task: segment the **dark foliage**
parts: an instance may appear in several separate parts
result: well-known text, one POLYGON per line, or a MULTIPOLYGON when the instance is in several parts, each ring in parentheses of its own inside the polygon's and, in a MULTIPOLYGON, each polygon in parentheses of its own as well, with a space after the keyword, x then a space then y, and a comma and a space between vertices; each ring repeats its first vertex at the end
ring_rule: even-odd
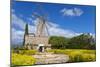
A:
POLYGON ((25 43, 25 35, 28 35, 28 24, 26 24, 25 29, 25 31, 23 41, 23 46, 25 43))
POLYGON ((49 43, 53 45, 51 47, 55 49, 66 49, 64 48, 71 49, 96 49, 95 40, 91 35, 87 34, 81 34, 81 35, 71 38, 67 39, 69 38, 58 36, 51 36, 49 40, 49 43))

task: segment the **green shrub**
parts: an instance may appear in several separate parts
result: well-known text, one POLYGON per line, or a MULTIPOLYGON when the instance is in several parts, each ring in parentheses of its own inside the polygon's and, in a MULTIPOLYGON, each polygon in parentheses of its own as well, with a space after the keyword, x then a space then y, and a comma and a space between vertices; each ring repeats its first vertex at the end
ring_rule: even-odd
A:
POLYGON ((65 50, 55 49, 51 50, 46 51, 48 52, 53 52, 55 54, 65 54, 67 52, 65 50))
POLYGON ((12 53, 15 53, 28 55, 32 55, 36 54, 37 51, 35 50, 12 50, 12 53))
POLYGON ((73 62, 82 62, 83 60, 82 55, 75 55, 74 58, 73 62))
POLYGON ((36 54, 37 51, 35 50, 20 50, 20 54, 32 55, 36 54))
POLYGON ((35 59, 35 58, 31 56, 18 54, 14 53, 12 53, 12 57, 11 61, 13 66, 20 65, 34 65, 36 60, 35 59))
POLYGON ((84 54, 83 57, 83 61, 96 61, 96 55, 94 54, 84 54))
POLYGON ((80 52, 72 51, 74 52, 70 51, 72 52, 68 52, 67 55, 69 55, 69 59, 70 57, 69 62, 81 62, 82 61, 82 57, 80 52))

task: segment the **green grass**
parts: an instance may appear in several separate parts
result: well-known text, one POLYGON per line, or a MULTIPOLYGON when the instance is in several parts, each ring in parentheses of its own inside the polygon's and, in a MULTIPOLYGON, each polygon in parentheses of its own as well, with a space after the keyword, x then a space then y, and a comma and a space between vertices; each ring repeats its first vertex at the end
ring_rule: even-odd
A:
POLYGON ((96 51, 95 50, 91 50, 79 49, 54 49, 46 51, 49 52, 53 52, 55 54, 65 54, 69 56, 69 62, 83 62, 96 61, 96 51))
POLYGON ((36 60, 34 57, 27 55, 18 54, 16 53, 12 53, 12 59, 11 60, 12 66, 23 65, 34 65, 36 60))
POLYGON ((12 53, 15 53, 27 55, 33 55, 37 53, 37 51, 35 50, 12 50, 12 53))
POLYGON ((12 67, 15 67, 21 65, 34 65, 36 61, 36 60, 32 55, 36 54, 38 52, 35 50, 12 50, 12 56, 11 54, 12 58, 11 59, 12 67))
MULTIPOLYGON (((64 54, 69 56, 69 61, 67 62, 85 62, 96 61, 96 50, 92 50, 78 49, 50 49, 52 50, 47 50, 47 52, 50 52, 56 54, 64 54)), ((11 58, 12 66, 16 67, 14 66, 19 65, 34 65, 36 61, 36 60, 32 55, 39 53, 35 50, 17 50, 19 51, 12 50, 12 60, 11 58)))

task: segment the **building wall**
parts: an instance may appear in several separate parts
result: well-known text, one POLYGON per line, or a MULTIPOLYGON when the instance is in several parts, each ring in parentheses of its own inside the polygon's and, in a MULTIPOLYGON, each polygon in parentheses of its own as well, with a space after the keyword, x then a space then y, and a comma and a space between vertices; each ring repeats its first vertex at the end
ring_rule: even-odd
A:
POLYGON ((51 47, 51 45, 49 43, 48 45, 49 37, 35 37, 31 35, 26 35, 25 38, 25 48, 27 46, 28 49, 37 49, 38 45, 40 44, 44 44, 44 47, 48 49, 52 48, 51 47))

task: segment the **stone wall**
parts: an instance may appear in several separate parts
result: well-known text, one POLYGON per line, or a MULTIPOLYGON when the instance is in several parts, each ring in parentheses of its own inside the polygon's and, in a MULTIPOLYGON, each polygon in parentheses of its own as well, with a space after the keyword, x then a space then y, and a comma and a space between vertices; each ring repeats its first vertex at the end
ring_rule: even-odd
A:
POLYGON ((35 37, 30 35, 26 35, 25 38, 25 46, 29 45, 28 46, 28 48, 31 49, 37 49, 35 48, 39 45, 37 44, 44 44, 44 46, 48 49, 49 48, 50 50, 51 46, 49 43, 48 45, 49 37, 35 37))

